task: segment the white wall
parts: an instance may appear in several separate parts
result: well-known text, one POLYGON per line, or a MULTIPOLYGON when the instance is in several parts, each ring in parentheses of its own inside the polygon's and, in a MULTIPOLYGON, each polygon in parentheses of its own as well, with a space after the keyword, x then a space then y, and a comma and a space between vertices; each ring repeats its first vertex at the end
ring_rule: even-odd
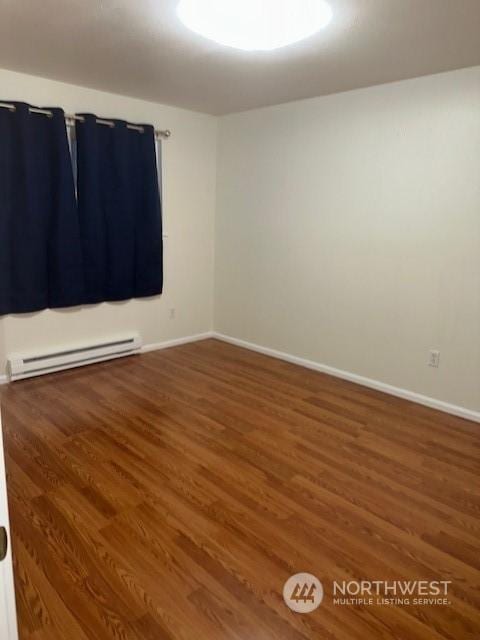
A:
POLYGON ((214 117, 26 75, 0 70, 1 100, 21 100, 38 105, 62 106, 68 113, 88 111, 107 117, 118 117, 135 122, 149 122, 159 128, 172 130, 172 137, 163 143, 164 199, 164 229, 170 236, 165 242, 165 282, 163 296, 111 304, 105 303, 87 307, 0 317, 0 375, 4 373, 6 355, 13 352, 54 346, 138 330, 147 344, 209 331, 212 327, 215 189, 217 121, 214 117), (177 310, 175 319, 169 319, 169 310, 172 306, 177 310))
POLYGON ((220 121, 217 183, 215 328, 222 333, 342 369, 475 410, 480 410, 480 67, 222 117, 220 121), (440 369, 432 369, 426 365, 429 348, 441 349, 440 369))

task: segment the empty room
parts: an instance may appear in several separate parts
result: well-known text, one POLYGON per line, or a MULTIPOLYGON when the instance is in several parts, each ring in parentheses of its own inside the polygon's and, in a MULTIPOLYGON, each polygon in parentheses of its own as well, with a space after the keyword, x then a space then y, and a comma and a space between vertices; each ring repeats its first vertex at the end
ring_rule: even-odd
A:
POLYGON ((0 12, 0 640, 480 640, 480 1, 472 0, 2 0, 0 12))

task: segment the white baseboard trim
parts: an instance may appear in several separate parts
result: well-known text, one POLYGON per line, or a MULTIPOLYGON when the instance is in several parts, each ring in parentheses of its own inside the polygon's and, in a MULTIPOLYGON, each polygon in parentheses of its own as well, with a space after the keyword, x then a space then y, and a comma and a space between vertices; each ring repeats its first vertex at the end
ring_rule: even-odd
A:
POLYGON ((438 410, 469 420, 480 423, 480 412, 455 405, 411 391, 346 371, 293 355, 219 333, 213 332, 212 337, 225 342, 270 356, 282 360, 355 383, 438 410))
POLYGON ((199 341, 214 337, 214 331, 210 331, 204 333, 173 339, 157 343, 153 343, 147 344, 142 347, 140 351, 141 353, 145 353, 185 344, 199 341))
MULTIPOLYGON (((204 333, 173 339, 157 343, 154 343, 143 345, 139 351, 140 354, 163 349, 203 340, 213 337, 214 333, 210 331, 204 333)), ((7 375, 0 375, 0 385, 7 384, 9 380, 7 375)))

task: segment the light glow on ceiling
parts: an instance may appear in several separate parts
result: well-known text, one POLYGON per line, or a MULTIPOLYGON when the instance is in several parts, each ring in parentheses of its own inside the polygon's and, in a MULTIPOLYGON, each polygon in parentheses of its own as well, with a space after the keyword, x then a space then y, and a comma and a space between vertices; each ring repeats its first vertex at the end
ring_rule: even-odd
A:
POLYGON ((186 27, 204 37, 226 46, 249 51, 266 51, 276 49, 300 41, 314 34, 327 25, 332 17, 332 11, 326 0, 180 0, 177 9, 177 15, 186 27))

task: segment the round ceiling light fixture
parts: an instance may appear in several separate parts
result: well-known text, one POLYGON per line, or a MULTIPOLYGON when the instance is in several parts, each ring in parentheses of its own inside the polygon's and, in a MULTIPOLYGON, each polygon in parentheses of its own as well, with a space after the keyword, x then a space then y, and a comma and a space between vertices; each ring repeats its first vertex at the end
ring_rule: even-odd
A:
POLYGON ((249 51, 261 50, 266 51, 276 49, 302 40, 314 34, 327 25, 332 17, 332 11, 326 0, 180 0, 177 9, 177 13, 180 19, 189 29, 206 38, 226 46, 249 51))

